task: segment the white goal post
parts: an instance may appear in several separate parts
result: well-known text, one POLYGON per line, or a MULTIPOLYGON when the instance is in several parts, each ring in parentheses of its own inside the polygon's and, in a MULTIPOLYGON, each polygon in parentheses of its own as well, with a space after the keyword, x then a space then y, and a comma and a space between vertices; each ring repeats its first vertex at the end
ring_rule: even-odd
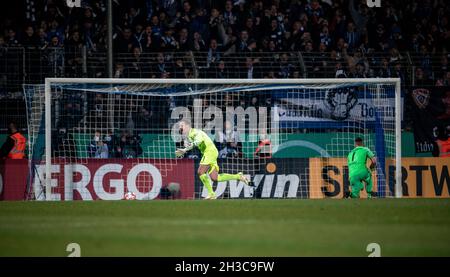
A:
POLYGON ((375 86, 380 85, 388 85, 395 89, 395 132, 392 132, 395 136, 395 197, 402 197, 402 169, 401 164, 402 145, 401 141, 402 133, 402 126, 401 128, 402 115, 401 80, 398 78, 378 78, 356 79, 225 79, 221 80, 215 79, 119 79, 97 78, 45 78, 45 141, 45 196, 46 200, 51 200, 50 197, 52 189, 51 169, 52 159, 52 86, 68 84, 103 85, 111 86, 118 85, 146 85, 150 84, 161 85, 185 84, 200 85, 239 85, 243 86, 248 85, 269 85, 288 86, 301 84, 307 86, 322 86, 339 85, 344 84, 348 85, 357 84, 366 84, 375 86))

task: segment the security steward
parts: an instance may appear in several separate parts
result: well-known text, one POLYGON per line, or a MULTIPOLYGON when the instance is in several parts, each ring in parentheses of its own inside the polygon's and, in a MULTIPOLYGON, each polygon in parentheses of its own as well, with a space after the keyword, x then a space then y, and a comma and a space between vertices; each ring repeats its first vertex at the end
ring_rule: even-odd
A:
POLYGON ((19 131, 16 124, 12 122, 8 124, 8 129, 9 135, 4 143, 0 149, 0 158, 17 159, 21 159, 25 158, 26 139, 19 131))

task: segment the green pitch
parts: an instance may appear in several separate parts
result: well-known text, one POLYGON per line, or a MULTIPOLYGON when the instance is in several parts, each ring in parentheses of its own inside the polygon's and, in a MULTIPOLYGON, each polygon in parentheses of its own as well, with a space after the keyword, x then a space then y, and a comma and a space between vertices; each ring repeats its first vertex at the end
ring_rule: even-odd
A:
POLYGON ((33 202, 0 202, 0 256, 67 256, 66 245, 76 241, 81 247, 81 256, 367 256, 366 246, 373 242, 380 244, 382 256, 450 256, 450 199, 375 199, 370 201, 364 200, 228 200, 206 201, 149 201, 33 202))

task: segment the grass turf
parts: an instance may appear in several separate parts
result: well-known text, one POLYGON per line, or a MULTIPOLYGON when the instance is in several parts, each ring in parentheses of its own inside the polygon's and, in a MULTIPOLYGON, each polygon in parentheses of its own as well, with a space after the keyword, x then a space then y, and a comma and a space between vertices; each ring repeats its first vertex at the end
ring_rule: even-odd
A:
POLYGON ((367 256, 366 246, 373 241, 381 245, 381 256, 450 256, 450 199, 388 199, 358 200, 298 200, 234 200, 198 201, 130 201, 18 202, 0 202, 0 256, 67 256, 66 247, 68 243, 75 242, 81 245, 81 256, 367 256))

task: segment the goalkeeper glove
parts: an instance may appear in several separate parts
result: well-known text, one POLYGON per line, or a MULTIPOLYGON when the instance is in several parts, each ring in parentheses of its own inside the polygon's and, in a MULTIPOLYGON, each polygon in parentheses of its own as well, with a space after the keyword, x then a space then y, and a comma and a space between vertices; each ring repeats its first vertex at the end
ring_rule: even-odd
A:
POLYGON ((186 149, 177 149, 175 152, 176 157, 179 158, 183 157, 186 152, 186 149))

